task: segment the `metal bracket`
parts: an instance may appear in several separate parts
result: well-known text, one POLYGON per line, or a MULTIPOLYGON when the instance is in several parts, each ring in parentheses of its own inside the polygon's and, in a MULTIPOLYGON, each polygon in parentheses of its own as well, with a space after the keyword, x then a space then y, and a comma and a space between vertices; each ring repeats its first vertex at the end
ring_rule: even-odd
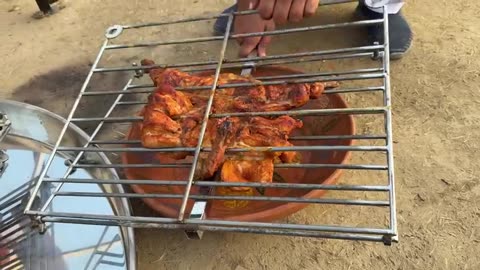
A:
POLYGON ((11 127, 11 122, 8 118, 6 114, 0 113, 0 142, 2 141, 9 131, 11 127))
POLYGON ((108 28, 105 34, 105 37, 108 39, 113 39, 117 37, 121 34, 123 30, 123 26, 119 25, 115 25, 108 28))
MULTIPOLYGON (((381 59, 383 56, 383 52, 382 52, 378 49, 376 49, 373 51, 372 60, 376 60, 374 61, 381 59)), ((381 44, 377 41, 376 41, 372 44, 376 46, 380 45, 381 44)))
MULTIPOLYGON (((4 114, 0 113, 0 142, 4 139, 10 130, 11 126, 11 122, 8 118, 6 114, 4 114)), ((0 178, 5 171, 8 165, 7 161, 10 160, 8 156, 4 151, 0 149, 0 178)))
MULTIPOLYGON (((206 216, 207 201, 201 200, 197 201, 195 201, 195 202, 190 213, 189 219, 194 219, 201 220, 205 218, 206 216)), ((194 240, 198 240, 202 239, 203 235, 204 232, 199 230, 185 230, 185 232, 187 239, 194 240)), ((207 187, 201 187, 200 190, 200 194, 206 195, 210 194, 211 190, 211 188, 207 187)))
POLYGON ((383 242, 385 246, 391 246, 392 244, 392 242, 394 242, 393 236, 391 235, 384 235, 382 239, 383 239, 383 242))
MULTIPOLYGON (((135 72, 135 78, 141 78, 144 74, 144 70, 138 69, 136 69, 135 72)), ((133 67, 137 67, 139 65, 135 62, 133 63, 132 64, 133 67)))

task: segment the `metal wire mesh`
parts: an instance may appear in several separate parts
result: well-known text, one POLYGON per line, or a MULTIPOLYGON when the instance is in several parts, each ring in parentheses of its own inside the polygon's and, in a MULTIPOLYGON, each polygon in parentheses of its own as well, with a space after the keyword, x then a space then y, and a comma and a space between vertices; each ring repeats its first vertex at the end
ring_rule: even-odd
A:
MULTIPOLYGON (((250 11, 165 22, 117 26, 109 28, 104 42, 67 119, 63 134, 70 123, 96 123, 88 143, 81 147, 62 147, 62 136, 54 147, 54 153, 68 153, 74 155, 67 167, 63 178, 51 178, 47 176, 54 155, 51 156, 35 187, 33 194, 37 193, 44 183, 60 183, 45 204, 37 209, 32 208, 34 196, 28 202, 25 213, 32 216, 41 222, 61 222, 87 224, 117 225, 139 227, 181 229, 188 231, 217 231, 238 232, 378 241, 388 244, 397 240, 397 229, 395 209, 392 128, 388 34, 388 15, 380 19, 326 24, 246 34, 229 34, 235 17, 254 13, 250 11), (270 147, 267 151, 334 151, 359 153, 363 155, 378 154, 379 158, 363 160, 383 161, 383 163, 333 164, 276 164, 275 169, 338 169, 344 171, 362 172, 362 181, 354 182, 354 174, 345 174, 347 184, 328 185, 324 184, 278 183, 238 183, 207 181, 195 181, 194 175, 200 154, 212 150, 201 146, 205 133, 208 119, 230 116, 275 116, 288 115, 299 117, 319 117, 342 115, 353 115, 357 117, 377 117, 374 121, 367 120, 362 122, 375 126, 375 132, 350 135, 329 135, 293 136, 290 141, 303 141, 356 140, 358 145, 349 146, 337 145, 315 145, 283 147, 270 147), (219 42, 219 52, 215 59, 154 65, 163 68, 170 67, 190 72, 214 70, 215 79, 211 86, 177 88, 178 91, 210 90, 210 94, 197 147, 151 149, 142 147, 139 140, 120 139, 113 136, 100 136, 106 127, 124 125, 142 121, 141 117, 128 115, 119 117, 119 112, 130 112, 146 104, 145 96, 154 90, 152 83, 142 82, 142 71, 147 67, 136 65, 128 66, 120 64, 112 66, 101 66, 107 52, 119 55, 131 49, 142 49, 143 54, 163 46, 219 42), (253 83, 237 83, 217 85, 219 75, 226 69, 290 64, 306 65, 312 62, 318 63, 354 60, 375 57, 377 65, 338 71, 318 71, 302 74, 258 77, 266 85, 282 85, 288 83, 301 83, 337 81, 352 86, 326 90, 325 94, 351 95, 350 99, 361 105, 348 108, 303 109, 286 111, 266 112, 210 113, 217 89, 249 86, 253 83), (335 207, 358 207, 367 212, 385 211, 377 216, 383 226, 359 226, 353 223, 337 222, 327 224, 328 218, 321 222, 283 220, 275 223, 212 219, 203 216, 204 204, 199 216, 186 215, 187 203, 191 200, 207 203, 216 200, 269 201, 299 203, 313 205, 331 205, 335 207), (284 35, 327 30, 337 31, 348 28, 371 26, 383 27, 385 36, 383 44, 296 52, 261 57, 226 59, 227 48, 235 38, 270 35, 284 35), (62 196, 77 197, 124 197, 133 199, 154 198, 181 199, 181 205, 176 218, 149 216, 122 216, 51 212, 48 207, 54 199, 62 196), (157 41, 122 43, 113 42, 128 32, 186 23, 199 22, 213 19, 220 16, 228 17, 227 31, 224 36, 193 37, 157 41), (137 179, 110 180, 106 179, 72 179, 68 176, 77 168, 93 169, 112 168, 190 168, 189 178, 184 181, 137 179), (125 164, 121 163, 107 164, 88 163, 88 153, 100 152, 109 153, 154 153, 184 151, 193 153, 193 159, 189 162, 172 164, 125 164), (69 183, 114 184, 164 186, 181 186, 185 188, 184 194, 155 193, 149 194, 127 193, 122 194, 61 191, 63 186, 69 183), (231 187, 272 188, 294 190, 329 190, 328 196, 320 198, 228 195, 201 193, 192 194, 192 187, 201 188, 231 187), (104 91, 90 88, 91 79, 97 75, 119 74, 126 72, 131 76, 121 90, 104 91), (108 96, 113 98, 111 105, 101 114, 78 117, 79 104, 86 99, 93 99, 100 96, 108 96), (372 101, 367 95, 376 95, 380 97, 380 104, 361 104, 372 101), (344 194, 360 194, 364 199, 345 198, 344 194)), ((229 152, 262 151, 266 148, 229 148, 229 152)), ((312 210, 306 209, 310 216, 312 210)))

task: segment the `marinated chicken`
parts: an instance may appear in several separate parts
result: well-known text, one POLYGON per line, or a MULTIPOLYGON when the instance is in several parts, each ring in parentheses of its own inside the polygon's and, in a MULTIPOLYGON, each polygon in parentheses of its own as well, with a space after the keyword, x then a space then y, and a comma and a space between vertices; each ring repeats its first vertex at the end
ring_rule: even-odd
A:
MULTIPOLYGON (((244 77, 231 73, 220 73, 217 84, 219 89, 216 92, 215 103, 212 111, 218 113, 226 112, 269 111, 276 111, 287 110, 300 107, 304 105, 311 99, 316 99, 323 93, 325 88, 329 88, 338 86, 338 82, 332 82, 326 83, 322 82, 299 84, 285 84, 244 86, 232 88, 225 87, 224 85, 231 84, 238 84, 247 83, 260 84, 261 82, 251 77, 244 77)), ((204 76, 196 76, 174 69, 151 68, 146 70, 149 74, 155 86, 167 85, 177 88, 208 86, 212 86, 214 79, 214 75, 204 76)), ((183 91, 191 97, 193 94, 197 100, 207 100, 211 89, 205 90, 201 90, 183 91)), ((142 60, 142 65, 149 66, 156 64, 151 60, 142 60)))
MULTIPOLYGON (((274 151, 235 151, 235 148, 266 147, 287 147, 293 145, 288 141, 290 133, 303 126, 301 121, 285 115, 276 118, 254 117, 238 117, 210 118, 207 123, 204 137, 200 145, 210 150, 200 154, 195 178, 206 179, 211 178, 220 169, 221 181, 240 182, 254 181, 259 182, 272 182, 274 162, 292 163, 298 161, 297 153, 293 151, 278 152, 274 151)), ((195 76, 173 69, 152 68, 147 70, 157 89, 149 97, 148 102, 141 113, 143 119, 141 140, 144 147, 151 148, 174 147, 196 147, 198 144, 205 112, 211 91, 209 88, 202 90, 181 91, 177 88, 211 86, 215 76, 195 76)), ((212 113, 263 111, 280 111, 301 107, 311 99, 319 98, 326 87, 335 87, 337 83, 287 84, 262 86, 259 81, 251 77, 244 77, 231 73, 219 74, 218 85, 212 105, 212 113), (240 84, 240 87, 225 88, 225 84, 240 84), (254 83, 254 86, 243 86, 244 83, 254 83)), ((193 152, 182 152, 165 154, 174 159, 184 159, 193 152)), ((155 64, 150 60, 143 60, 142 65, 147 66, 155 64)))

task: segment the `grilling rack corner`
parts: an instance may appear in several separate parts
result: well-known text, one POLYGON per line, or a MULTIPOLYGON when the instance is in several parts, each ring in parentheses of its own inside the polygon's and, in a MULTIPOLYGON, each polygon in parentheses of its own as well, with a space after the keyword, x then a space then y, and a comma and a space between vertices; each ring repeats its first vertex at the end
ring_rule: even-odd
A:
MULTIPOLYGON (((106 29, 106 38, 76 99, 68 116, 67 121, 53 150, 53 154, 65 151, 74 151, 76 156, 66 168, 63 178, 51 178, 47 176, 54 155, 51 155, 33 190, 24 212, 33 220, 32 224, 42 224, 49 222, 113 225, 156 228, 183 229, 189 238, 200 238, 204 231, 236 232, 281 235, 381 242, 387 245, 398 241, 395 198, 390 80, 390 72, 388 15, 381 19, 347 22, 237 35, 228 34, 234 17, 252 13, 255 11, 249 11, 213 16, 209 16, 166 22, 131 25, 116 25, 106 29), (138 216, 120 216, 55 212, 48 207, 54 199, 63 196, 71 196, 142 198, 150 195, 127 193, 123 194, 101 193, 89 194, 82 192, 62 192, 61 188, 66 182, 79 183, 102 184, 100 183, 170 185, 170 181, 126 180, 87 180, 67 178, 75 168, 122 168, 122 163, 103 166, 82 163, 84 154, 91 152, 124 152, 147 151, 147 149, 126 147, 108 148, 99 147, 103 144, 115 144, 115 141, 102 141, 95 138, 106 123, 132 122, 141 120, 137 117, 111 117, 112 114, 119 105, 125 106, 143 104, 138 101, 121 101, 125 95, 131 93, 148 93, 153 91, 144 85, 134 85, 135 79, 142 76, 143 67, 135 64, 129 67, 99 67, 100 60, 107 50, 120 50, 124 49, 211 41, 222 41, 222 46, 217 61, 210 61, 168 66, 187 70, 193 66, 212 66, 216 76, 213 85, 207 88, 212 92, 205 117, 220 117, 225 115, 208 115, 217 85, 218 76, 225 67, 245 67, 245 63, 253 63, 253 67, 262 61, 268 61, 273 64, 299 62, 303 56, 313 56, 330 60, 361 57, 371 57, 381 62, 380 68, 355 70, 343 73, 320 73, 307 75, 302 78, 296 78, 295 82, 358 80, 376 78, 383 81, 383 85, 333 90, 329 93, 350 93, 381 92, 383 96, 383 106, 377 107, 317 110, 299 110, 304 114, 375 114, 382 115, 384 120, 383 135, 355 135, 351 139, 381 139, 385 144, 381 146, 353 146, 342 149, 348 151, 379 151, 386 154, 386 166, 366 165, 338 165, 340 169, 385 170, 387 177, 385 185, 315 185, 285 184, 286 188, 298 188, 346 191, 383 192, 387 194, 388 200, 380 201, 333 199, 318 199, 307 203, 339 204, 348 207, 363 205, 386 208, 388 218, 388 226, 381 228, 346 226, 336 224, 316 225, 282 223, 248 222, 204 219, 206 199, 222 199, 222 196, 192 196, 190 192, 193 185, 212 187, 225 185, 228 183, 193 181, 193 174, 199 154, 202 150, 201 146, 186 150, 194 152, 194 157, 189 178, 185 183, 185 193, 182 197, 182 205, 177 218, 138 216), (384 43, 367 46, 269 56, 265 57, 243 58, 232 61, 225 61, 225 52, 228 42, 237 37, 275 35, 329 29, 363 26, 382 25, 385 34, 384 43), (226 35, 177 40, 130 44, 110 44, 112 40, 133 29, 213 19, 223 15, 228 18, 226 35), (89 83, 95 73, 107 73, 125 71, 133 73, 121 91, 88 91, 89 83), (82 147, 66 147, 61 145, 62 138, 69 124, 77 122, 94 122, 99 123, 90 135, 88 143, 82 147), (116 95, 115 100, 105 115, 85 118, 74 118, 81 100, 103 95, 116 95), (59 183, 47 202, 37 209, 33 209, 34 199, 43 184, 59 183), (187 200, 196 197, 194 209, 189 217, 185 215, 187 200)), ((243 183, 235 186, 261 187, 267 184, 255 183, 243 183)), ((285 78, 280 78, 264 84, 278 84, 285 83, 285 78)), ((299 198, 285 197, 284 201, 299 202, 299 198)), ((324 1, 324 4, 344 3, 352 1, 324 1)), ((258 199, 258 197, 242 197, 237 199, 245 200, 258 199)), ((199 138, 204 136, 206 120, 199 138)), ((325 150, 333 150, 336 146, 325 146, 325 150)), ((232 84, 228 87, 242 86, 232 84)))

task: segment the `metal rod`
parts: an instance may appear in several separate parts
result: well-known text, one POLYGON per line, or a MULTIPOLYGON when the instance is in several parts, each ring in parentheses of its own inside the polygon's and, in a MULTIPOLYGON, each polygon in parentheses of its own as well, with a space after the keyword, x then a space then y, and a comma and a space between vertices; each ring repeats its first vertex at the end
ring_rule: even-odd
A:
POLYGON ((80 90, 80 91, 75 100, 73 104, 72 109, 69 114, 63 127, 59 135, 59 137, 53 148, 52 153, 49 157, 47 161, 44 169, 40 175, 36 183, 32 193, 34 195, 29 198, 26 207, 26 211, 30 210, 33 204, 36 194, 38 194, 39 190, 44 178, 48 171, 55 157, 57 147, 59 147, 64 135, 75 112, 78 106, 81 99, 82 93, 84 93, 91 79, 93 74, 93 70, 98 64, 108 43, 108 40, 105 40, 93 64, 91 69, 88 74, 86 79, 80 90))
MULTIPOLYGON (((366 87, 348 88, 344 88, 326 89, 324 92, 325 94, 342 93, 365 92, 384 91, 384 86, 376 86, 374 87, 366 87)), ((113 95, 117 95, 121 91, 91 91, 93 92, 88 92, 83 95, 85 96, 92 96, 113 95)), ((152 93, 156 88, 152 87, 147 90, 137 90, 129 91, 123 94, 148 94, 152 93)), ((138 101, 126 101, 121 103, 138 105, 147 103, 144 101, 136 102, 138 101)), ((181 91, 183 90, 178 90, 181 91)), ((116 104, 119 105, 121 104, 116 104)))
MULTIPOLYGON (((221 14, 210 15, 206 16, 202 16, 185 19, 174 20, 170 21, 159 22, 147 23, 138 24, 124 25, 121 27, 124 29, 131 29, 156 26, 169 25, 181 23, 193 22, 200 21, 216 19, 217 18, 229 16, 229 14, 219 13, 221 14)), ((340 4, 354 2, 357 0, 322 0, 319 4, 320 6, 325 5, 340 4)), ((232 13, 237 16, 239 15, 241 16, 245 15, 254 14, 258 12, 255 10, 249 10, 245 11, 239 11, 232 13)))
POLYGON ((178 220, 183 222, 188 199, 191 189, 193 180, 201 149, 201 147, 207 127, 208 120, 210 115, 217 86, 220 73, 221 72, 222 64, 230 35, 230 31, 234 16, 230 15, 228 19, 226 30, 223 39, 222 47, 220 53, 213 83, 210 96, 206 107, 204 116, 194 156, 193 161, 185 191, 181 206, 179 210, 178 220))
MULTIPOLYGON (((374 52, 362 52, 358 53, 345 53, 328 55, 322 56, 313 56, 301 58, 297 58, 281 60, 261 61, 255 63, 255 67, 264 67, 274 65, 278 65, 310 62, 335 60, 344 59, 359 58, 368 57, 370 58, 374 56, 374 52)), ((100 68, 95 71, 97 72, 113 72, 135 70, 143 70, 148 67, 150 68, 155 67, 165 68, 165 65, 154 65, 150 66, 143 66, 143 68, 138 67, 112 67, 100 68)), ((177 68, 181 71, 186 72, 199 72, 215 70, 215 66, 211 65, 200 65, 200 67, 193 67, 177 68)), ((238 69, 244 67, 251 67, 247 64, 231 63, 224 63, 224 69, 238 69)), ((171 64, 169 67, 171 68, 177 66, 184 66, 184 64, 171 64)))
POLYGON ((331 239, 364 241, 381 242, 384 240, 384 235, 346 234, 348 233, 328 233, 313 231, 309 232, 307 231, 281 230, 258 228, 229 227, 205 225, 198 225, 193 227, 189 225, 179 224, 173 225, 157 223, 143 223, 138 224, 129 222, 111 221, 101 221, 97 223, 99 221, 79 220, 65 218, 47 217, 44 218, 45 222, 71 223, 90 224, 98 224, 114 226, 129 226, 139 228, 175 229, 192 230, 219 232, 228 232, 249 233, 285 236, 310 237, 331 239))
MULTIPOLYGON (((390 229, 370 228, 364 228, 343 226, 321 225, 290 224, 282 223, 250 222, 205 219, 201 220, 197 219, 186 219, 180 223, 177 219, 161 217, 117 216, 113 216, 94 214, 82 214, 83 220, 88 222, 91 221, 116 221, 120 223, 108 223, 104 225, 136 226, 142 223, 146 224, 152 228, 168 228, 172 229, 177 228, 192 228, 191 225, 199 226, 206 225, 232 227, 257 228, 261 228, 285 230, 297 230, 312 231, 333 232, 352 233, 388 235, 393 233, 390 229)), ((44 221, 51 220, 46 217, 67 218, 78 218, 78 214, 72 213, 49 212, 31 211, 31 214, 42 216, 44 221)), ((84 223, 87 224, 99 224, 97 223, 84 223)))
POLYGON ((218 114, 212 114, 211 117, 214 118, 232 117, 259 116, 279 116, 283 115, 298 116, 321 115, 344 114, 377 114, 382 113, 388 108, 384 107, 371 107, 369 108, 356 108, 334 109, 311 109, 307 110, 287 111, 258 112, 245 112, 218 114))
MULTIPOLYGON (((325 190, 348 191, 362 191, 385 192, 390 190, 388 186, 376 186, 354 185, 335 185, 313 184, 291 183, 271 183, 249 182, 228 182, 206 181, 195 181, 194 186, 211 187, 250 187, 255 188, 260 187, 264 188, 287 189, 325 190)), ((132 184, 137 185, 173 186, 182 186, 186 185, 187 181, 171 180, 134 180, 122 179, 118 180, 114 179, 109 179, 105 180, 101 179, 76 179, 68 178, 69 183, 94 184, 123 184, 128 185, 132 184)), ((57 183, 66 181, 66 179, 56 178, 45 178, 45 182, 57 183)))
MULTIPOLYGON (((296 141, 319 140, 385 140, 387 135, 374 135, 366 134, 364 135, 328 135, 324 136, 320 135, 318 136, 293 136, 289 138, 289 141, 296 141)), ((90 144, 96 145, 100 145, 104 144, 106 145, 121 144, 128 145, 132 144, 136 144, 140 145, 142 140, 93 140, 90 144)))
POLYGON ((383 61, 384 69, 387 75, 384 79, 385 88, 384 97, 384 106, 390 109, 385 111, 385 131, 387 135, 387 147, 388 149, 387 154, 388 176, 388 182, 390 189, 389 195, 390 207, 390 227, 394 232, 393 241, 398 241, 397 223, 396 214, 395 184, 394 170, 393 149, 392 119, 391 106, 391 97, 390 74, 390 52, 389 29, 389 19, 386 5, 383 8, 383 20, 385 52, 383 56, 383 61))
MULTIPOLYGON (((354 108, 332 109, 311 109, 307 110, 285 111, 257 112, 239 112, 233 113, 213 114, 209 116, 212 118, 235 117, 258 116, 280 116, 284 115, 297 116, 327 115, 342 114, 383 114, 387 107, 371 107, 369 108, 354 108)), ((72 122, 81 122, 102 121, 106 123, 133 122, 143 121, 143 117, 107 117, 109 118, 101 117, 92 117, 90 118, 76 118, 72 119, 72 122)))
MULTIPOLYGON (((254 147, 232 148, 227 148, 227 152, 235 153, 238 152, 275 152, 298 151, 374 151, 387 152, 387 146, 328 146, 324 145, 320 146, 312 145, 308 146, 298 146, 276 147, 254 147)), ((186 152, 182 149, 188 149, 188 151, 195 151, 196 148, 179 148, 180 150, 173 148, 155 148, 133 147, 110 148, 88 147, 62 147, 57 149, 60 151, 72 151, 95 152, 180 152, 186 152)), ((200 152, 209 152, 213 150, 209 147, 201 147, 200 152)))
MULTIPOLYGON (((386 170, 388 169, 387 165, 377 165, 355 164, 275 164, 274 167, 279 169, 292 168, 330 168, 352 170, 386 170)), ((192 163, 162 164, 142 163, 140 164, 97 164, 78 164, 72 166, 75 168, 188 168, 192 166, 192 163)))
POLYGON ((190 163, 188 164, 97 164, 99 165, 93 164, 78 164, 72 166, 75 168, 189 168, 193 165, 190 163))
MULTIPOLYGON (((365 26, 383 23, 383 19, 377 19, 373 20, 366 20, 342 23, 338 23, 322 25, 302 27, 290 29, 285 29, 269 31, 238 34, 229 35, 226 39, 234 39, 250 37, 265 36, 271 36, 285 34, 307 32, 312 31, 325 30, 335 28, 356 27, 361 26, 365 26)), ((213 41, 217 41, 224 40, 224 36, 213 36, 209 37, 192 38, 166 41, 143 42, 145 43, 108 45, 105 50, 135 48, 158 46, 164 45, 185 44, 202 42, 213 41)))
MULTIPOLYGON (((335 49, 293 53, 287 54, 273 55, 261 57, 252 57, 250 61, 248 60, 251 58, 242 58, 230 60, 223 60, 224 67, 228 68, 241 67, 248 62, 255 62, 255 66, 261 66, 262 63, 272 61, 272 64, 278 64, 274 60, 279 60, 297 58, 298 63, 299 62, 303 61, 305 57, 332 55, 336 55, 341 56, 346 53, 361 52, 384 50, 383 45, 371 45, 367 46, 353 47, 347 48, 335 49)), ((169 68, 190 68, 196 66, 214 66, 210 68, 204 67, 199 70, 206 70, 215 69, 216 61, 198 61, 196 62, 166 64, 158 64, 143 66, 113 67, 100 67, 95 69, 94 72, 108 72, 129 71, 146 70, 144 69, 160 68, 164 69, 169 68)))
MULTIPOLYGON (((389 201, 356 200, 348 199, 328 199, 314 198, 292 197, 255 196, 236 196, 226 195, 222 196, 212 195, 189 195, 188 199, 199 200, 233 200, 256 201, 286 202, 299 203, 306 203, 329 204, 342 205, 373 206, 384 207, 390 205, 389 201)), ((181 199, 185 195, 177 194, 155 194, 151 193, 147 194, 129 193, 111 193, 89 192, 56 192, 55 195, 58 196, 81 197, 100 197, 133 198, 158 198, 181 199)))
MULTIPOLYGON (((74 167, 78 162, 81 158, 85 151, 80 151, 72 162, 68 167, 66 172, 63 178, 67 178, 70 174, 74 167)), ((56 186, 51 196, 47 199, 45 203, 41 209, 41 211, 45 211, 53 200, 55 196, 55 193, 59 191, 62 187, 64 183, 60 183, 60 184, 56 186)), ((86 144, 85 143, 84 148, 86 148, 99 132, 103 126, 104 122, 102 121, 97 125, 95 129, 89 137, 86 144)), ((113 103, 107 111, 104 117, 109 117, 115 108, 116 103, 122 99, 123 95, 119 94, 113 103)), ((123 89, 126 91, 128 89, 128 85, 134 80, 130 78, 123 89)), ((57 146, 54 153, 56 153, 61 146, 57 146)))

